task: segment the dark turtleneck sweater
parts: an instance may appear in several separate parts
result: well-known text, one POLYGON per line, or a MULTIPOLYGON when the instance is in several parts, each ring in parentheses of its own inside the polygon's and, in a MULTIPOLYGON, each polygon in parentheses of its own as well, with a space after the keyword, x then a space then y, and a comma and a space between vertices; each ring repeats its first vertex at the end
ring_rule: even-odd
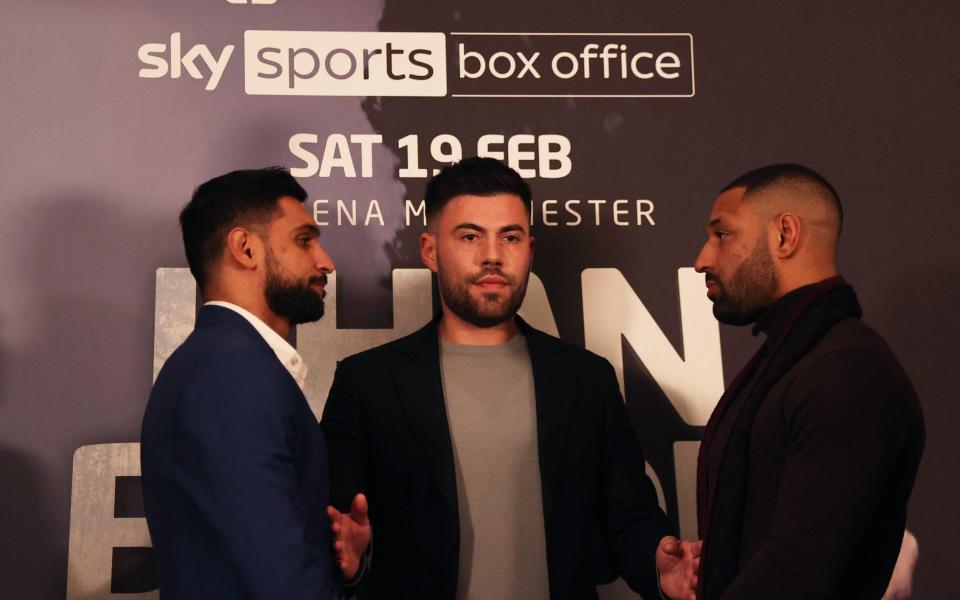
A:
MULTIPOLYGON (((758 351, 758 357, 754 363, 755 367, 749 375, 749 381, 724 413, 718 425, 716 438, 726 440, 735 421, 747 397, 754 387, 755 380, 768 357, 769 351, 785 334, 791 316, 805 296, 816 284, 811 284, 794 290, 774 301, 757 319, 752 330, 752 335, 756 337, 762 332, 766 334, 766 339, 758 351)), ((723 452, 710 452, 708 470, 708 481, 715 481, 719 471, 723 452)))
MULTIPOLYGON (((909 499, 924 444, 924 424, 916 394, 905 372, 884 340, 858 318, 848 318, 833 326, 811 350, 779 379, 764 397, 751 428, 738 572, 722 599, 880 599, 885 590, 899 552, 909 499)), ((707 480, 715 481, 722 462, 722 448, 767 356, 763 356, 786 334, 791 318, 810 285, 779 298, 757 320, 753 332, 767 335, 757 365, 719 423, 708 454, 707 480)))

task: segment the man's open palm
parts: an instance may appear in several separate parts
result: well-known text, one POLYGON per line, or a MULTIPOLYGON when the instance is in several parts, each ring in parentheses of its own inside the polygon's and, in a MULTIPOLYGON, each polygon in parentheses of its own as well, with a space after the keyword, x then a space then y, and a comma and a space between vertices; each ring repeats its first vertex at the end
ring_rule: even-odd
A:
POLYGON ((656 552, 656 566, 658 571, 661 590, 667 597, 676 600, 696 600, 696 593, 698 581, 697 575, 699 567, 702 542, 692 542, 678 539, 671 536, 666 536, 661 540, 656 552))
POLYGON ((367 514, 368 508, 367 500, 363 494, 357 494, 353 500, 349 514, 342 513, 328 505, 327 512, 330 518, 331 530, 334 536, 333 546, 337 556, 337 563, 347 580, 353 579, 359 568, 361 559, 371 539, 371 528, 367 514))

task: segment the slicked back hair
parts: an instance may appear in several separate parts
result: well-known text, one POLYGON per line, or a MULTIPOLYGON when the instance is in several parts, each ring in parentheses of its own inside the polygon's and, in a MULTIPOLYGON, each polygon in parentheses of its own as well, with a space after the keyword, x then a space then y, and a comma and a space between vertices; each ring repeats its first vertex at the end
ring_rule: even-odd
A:
POLYGON ((799 164, 789 163, 779 163, 765 166, 751 171, 738 177, 722 189, 721 193, 737 187, 744 187, 748 196, 764 191, 776 189, 802 189, 813 194, 837 214, 838 222, 837 236, 842 231, 843 216, 843 210, 838 194, 832 185, 822 176, 811 168, 799 164))
POLYGON ((531 208, 531 191, 527 184, 517 172, 499 160, 491 158, 472 157, 464 159, 445 168, 427 183, 425 195, 425 201, 428 224, 432 222, 449 201, 461 195, 490 196, 501 194, 517 195, 523 202, 529 216, 531 208))
POLYGON ((284 167, 268 167, 260 169, 234 171, 207 181, 196 188, 191 199, 179 215, 186 257, 190 270, 202 291, 209 280, 212 267, 222 255, 229 231, 237 226, 249 228, 262 236, 269 225, 280 213, 278 202, 280 198, 290 196, 303 203, 307 196, 306 192, 284 167))

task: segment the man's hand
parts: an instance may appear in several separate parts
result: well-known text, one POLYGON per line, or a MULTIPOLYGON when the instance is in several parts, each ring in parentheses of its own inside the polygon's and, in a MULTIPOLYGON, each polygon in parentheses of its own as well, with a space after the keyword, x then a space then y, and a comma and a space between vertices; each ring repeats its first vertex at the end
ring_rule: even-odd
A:
POLYGON ((668 597, 674 600, 696 600, 696 595, 702 542, 692 542, 678 539, 671 536, 667 536, 661 539, 656 552, 656 566, 658 571, 661 590, 668 597))
POLYGON ((371 539, 371 528, 367 515, 368 507, 366 497, 362 494, 357 494, 353 500, 349 515, 341 513, 331 506, 326 507, 329 516, 334 540, 333 546, 337 556, 337 563, 347 581, 355 577, 359 568, 361 559, 371 539))

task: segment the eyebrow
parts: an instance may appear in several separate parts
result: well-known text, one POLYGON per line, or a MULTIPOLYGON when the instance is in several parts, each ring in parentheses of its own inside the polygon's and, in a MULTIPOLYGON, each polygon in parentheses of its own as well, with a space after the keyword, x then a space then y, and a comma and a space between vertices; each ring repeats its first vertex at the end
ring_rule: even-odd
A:
POLYGON ((467 229, 482 232, 487 231, 483 227, 469 222, 461 223, 454 227, 454 231, 461 229, 467 229))
MULTIPOLYGON (((486 229, 473 223, 465 222, 454 227, 454 231, 462 229, 466 229, 481 232, 486 232, 486 229)), ((523 225, 515 223, 513 224, 509 224, 504 226, 499 229, 499 233, 513 232, 516 231, 525 232, 523 225)))
POLYGON ((722 222, 722 217, 717 217, 709 221, 708 226, 709 227, 713 227, 721 224, 722 222))
POLYGON ((293 234, 296 235, 300 233, 310 233, 319 238, 321 231, 320 227, 314 224, 304 224, 297 227, 293 230, 293 234))

